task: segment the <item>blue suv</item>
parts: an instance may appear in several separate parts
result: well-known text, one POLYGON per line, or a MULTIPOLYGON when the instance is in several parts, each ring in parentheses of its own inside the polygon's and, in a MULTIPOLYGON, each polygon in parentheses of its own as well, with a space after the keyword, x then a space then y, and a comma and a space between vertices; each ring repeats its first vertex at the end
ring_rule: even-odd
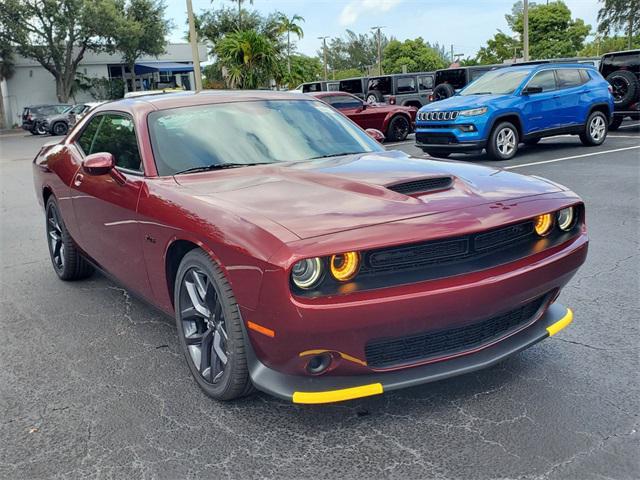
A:
POLYGON ((564 134, 578 134, 584 145, 601 145, 605 140, 614 109, 614 100, 608 83, 595 68, 581 64, 542 64, 509 67, 487 72, 452 97, 426 105, 419 110, 416 121, 416 145, 431 156, 444 158, 455 152, 479 152, 485 148, 490 156, 498 160, 507 160, 515 155, 521 142, 527 145, 534 145, 543 137, 564 134))

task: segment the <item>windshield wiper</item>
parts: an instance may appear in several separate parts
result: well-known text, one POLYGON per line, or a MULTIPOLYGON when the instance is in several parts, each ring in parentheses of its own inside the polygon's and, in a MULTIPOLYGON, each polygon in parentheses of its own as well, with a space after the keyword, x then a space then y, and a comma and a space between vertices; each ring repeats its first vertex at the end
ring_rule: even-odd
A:
POLYGON ((310 158, 309 160, 334 157, 348 155, 366 153, 366 152, 359 151, 357 152, 345 152, 330 154, 323 155, 315 157, 310 158))
POLYGON ((180 171, 174 173, 174 175, 198 172, 219 170, 231 168, 237 168, 250 166, 270 164, 272 162, 259 162, 255 163, 235 163, 213 164, 205 166, 201 166, 193 167, 180 171))
POLYGON ((467 94, 468 95, 490 95, 494 93, 492 92, 476 92, 467 94))

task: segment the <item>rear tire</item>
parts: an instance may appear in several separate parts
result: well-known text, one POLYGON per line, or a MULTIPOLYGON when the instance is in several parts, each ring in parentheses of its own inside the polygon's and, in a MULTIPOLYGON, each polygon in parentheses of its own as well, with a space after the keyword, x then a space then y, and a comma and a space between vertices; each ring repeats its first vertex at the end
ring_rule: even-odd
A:
POLYGON ((593 111, 586 122, 584 132, 580 134, 580 139, 583 144, 587 146, 597 146, 602 144, 606 138, 608 130, 608 122, 606 117, 601 111, 593 111))
POLYGON ((231 400, 250 394, 254 389, 249 376, 246 342, 238 306, 230 286, 220 267, 212 261, 206 253, 198 248, 186 253, 178 268, 174 289, 174 302, 179 340, 189 368, 194 378, 202 390, 208 395, 218 400, 231 400))
POLYGON ((455 94, 455 90, 449 83, 443 83, 438 85, 433 89, 432 94, 434 101, 442 100, 450 97, 455 94))
POLYGON ((72 239, 65 226, 56 201, 54 197, 50 196, 45 206, 47 240, 50 256, 54 270, 60 279, 67 281, 84 279, 90 276, 94 270, 93 266, 82 256, 72 239))
POLYGON ((620 115, 616 116, 614 116, 613 119, 608 128, 609 131, 614 131, 618 129, 621 125, 623 123, 624 117, 620 115))
POLYGON ((502 122, 494 127, 489 137, 486 148, 489 156, 496 160, 508 160, 514 157, 518 150, 519 138, 518 132, 515 126, 509 122, 502 122))
POLYGON ((380 91, 376 90, 371 90, 367 93, 366 98, 366 102, 370 104, 377 103, 384 103, 384 97, 380 91))
POLYGON ((406 139, 411 129, 410 122, 404 115, 398 115, 393 117, 388 125, 386 137, 390 142, 398 141, 402 141, 406 139))
POLYGON ((63 122, 56 122, 51 128, 51 132, 53 135, 60 136, 66 135, 68 131, 68 125, 63 122))

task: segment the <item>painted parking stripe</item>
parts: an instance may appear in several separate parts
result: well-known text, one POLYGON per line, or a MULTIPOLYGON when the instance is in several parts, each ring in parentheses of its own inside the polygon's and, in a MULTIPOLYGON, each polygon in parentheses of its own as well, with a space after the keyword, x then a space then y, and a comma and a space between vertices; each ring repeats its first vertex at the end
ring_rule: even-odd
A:
POLYGON ((619 128, 619 129, 623 128, 627 128, 640 126, 640 123, 634 123, 636 124, 631 124, 623 125, 617 128, 619 128))
POLYGON ((640 139, 640 137, 637 135, 616 135, 608 134, 607 137, 610 138, 635 138, 640 139))
POLYGON ((408 140, 399 142, 385 143, 384 146, 391 146, 407 144, 411 143, 415 143, 415 139, 410 139, 412 140, 408 140))
POLYGON ((527 167, 528 166, 538 165, 552 163, 581 158, 592 156, 631 150, 634 149, 639 149, 640 145, 636 146, 627 147, 616 149, 595 152, 579 155, 577 155, 555 159, 541 161, 511 166, 504 167, 505 170, 527 167))

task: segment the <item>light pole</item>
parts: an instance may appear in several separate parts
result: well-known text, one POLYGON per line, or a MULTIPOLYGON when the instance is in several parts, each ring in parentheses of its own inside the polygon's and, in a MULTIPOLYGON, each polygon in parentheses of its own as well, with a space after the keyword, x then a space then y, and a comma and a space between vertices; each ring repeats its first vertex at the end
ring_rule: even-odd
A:
POLYGON ((524 0, 523 9, 523 52, 524 62, 529 61, 529 11, 528 0, 524 0))
POLYGON ((381 45, 381 29, 385 28, 385 26, 375 26, 370 28, 372 29, 370 30, 377 31, 377 50, 378 70, 378 74, 382 76, 382 66, 381 62, 382 58, 381 45))
POLYGON ((189 34, 193 60, 195 91, 198 92, 202 90, 202 79, 200 67, 200 63, 197 40, 197 34, 195 28, 195 23, 193 14, 192 1, 190 0, 186 0, 189 25, 189 34))
POLYGON ((322 40, 323 44, 323 53, 324 73, 324 80, 326 81, 328 80, 327 67, 327 54, 326 39, 330 37, 328 36, 325 36, 321 37, 316 37, 320 40, 322 40))

